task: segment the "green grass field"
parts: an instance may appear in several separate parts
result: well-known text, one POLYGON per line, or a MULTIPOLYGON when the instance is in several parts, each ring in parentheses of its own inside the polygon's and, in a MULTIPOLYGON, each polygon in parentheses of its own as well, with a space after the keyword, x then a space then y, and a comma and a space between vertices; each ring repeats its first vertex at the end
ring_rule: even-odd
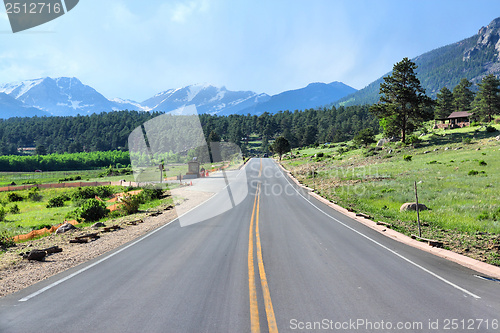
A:
MULTIPOLYGON (((416 212, 399 212, 402 203, 415 201, 414 182, 417 182, 419 202, 432 209, 420 212, 420 217, 424 225, 423 237, 445 239, 466 235, 467 237, 479 234, 484 238, 488 238, 486 244, 477 245, 482 242, 473 242, 475 247, 480 248, 485 261, 500 265, 500 254, 497 250, 487 251, 500 243, 500 149, 500 142, 495 139, 500 132, 475 131, 479 128, 465 128, 456 130, 436 131, 421 137, 422 141, 416 148, 391 142, 380 151, 367 148, 355 148, 351 142, 292 151, 282 163, 302 182, 315 189, 320 194, 344 207, 371 215, 373 220, 380 220, 393 223, 396 229, 407 234, 417 233, 416 212), (412 156, 410 161, 405 161, 404 156, 412 156)), ((472 251, 469 241, 461 241, 461 244, 450 242, 449 248, 462 247, 465 253, 472 251)))

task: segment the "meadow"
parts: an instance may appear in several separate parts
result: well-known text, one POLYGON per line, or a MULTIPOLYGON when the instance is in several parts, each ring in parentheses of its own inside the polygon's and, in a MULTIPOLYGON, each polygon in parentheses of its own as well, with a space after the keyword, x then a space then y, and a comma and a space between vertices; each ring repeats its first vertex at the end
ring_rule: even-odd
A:
POLYGON ((474 252, 485 261, 500 265, 500 254, 497 249, 500 243, 500 142, 496 138, 500 133, 472 127, 453 130, 436 130, 420 136, 420 142, 412 146, 395 142, 384 145, 383 149, 372 146, 360 148, 349 142, 295 150, 286 156, 282 164, 302 182, 326 198, 354 211, 369 214, 373 220, 379 220, 393 224, 394 228, 406 234, 418 234, 416 212, 400 212, 401 204, 415 201, 414 182, 417 182, 419 202, 425 204, 431 210, 420 211, 420 218, 423 225, 422 236, 445 241, 447 247, 463 253, 474 252))

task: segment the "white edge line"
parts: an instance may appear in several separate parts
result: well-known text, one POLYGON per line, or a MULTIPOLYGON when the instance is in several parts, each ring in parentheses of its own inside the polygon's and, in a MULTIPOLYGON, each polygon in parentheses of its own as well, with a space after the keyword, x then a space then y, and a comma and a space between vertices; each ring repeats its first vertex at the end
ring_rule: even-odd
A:
MULTIPOLYGON (((46 291, 74 277, 95 266, 105 261, 127 249, 133 246, 143 240, 159 231, 170 224, 178 220, 185 215, 189 213, 195 209, 205 204, 217 195, 217 194, 205 201, 196 206, 169 222, 138 239, 113 253, 81 269, 59 280, 37 291, 19 300, 19 302, 23 302, 27 301, 32 298, 37 296, 46 291)), ((219 193, 230 185, 227 185, 217 193, 219 193)), ((242 168, 237 176, 245 169, 242 168)))
POLYGON ((322 210, 314 204, 308 199, 299 192, 290 182, 287 178, 282 170, 275 164, 275 165, 282 174, 288 183, 297 193, 300 196, 310 204, 322 213, 343 226, 356 233, 379 246, 397 256, 420 269, 429 274, 453 287, 479 300, 481 297, 463 288, 444 278, 422 266, 416 263, 402 255, 382 244, 357 230, 351 227, 332 216, 322 210))

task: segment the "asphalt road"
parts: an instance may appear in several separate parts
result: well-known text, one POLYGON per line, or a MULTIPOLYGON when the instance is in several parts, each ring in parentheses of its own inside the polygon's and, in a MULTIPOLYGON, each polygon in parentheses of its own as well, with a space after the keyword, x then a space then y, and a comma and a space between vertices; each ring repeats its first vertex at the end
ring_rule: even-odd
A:
POLYGON ((252 159, 240 173, 233 174, 229 193, 225 191, 166 226, 104 256, 51 278, 17 293, 0 299, 0 332, 204 332, 307 331, 314 328, 324 331, 363 332, 500 332, 500 283, 478 278, 477 273, 435 256, 394 241, 348 218, 313 199, 287 179, 274 162, 268 159, 252 159))

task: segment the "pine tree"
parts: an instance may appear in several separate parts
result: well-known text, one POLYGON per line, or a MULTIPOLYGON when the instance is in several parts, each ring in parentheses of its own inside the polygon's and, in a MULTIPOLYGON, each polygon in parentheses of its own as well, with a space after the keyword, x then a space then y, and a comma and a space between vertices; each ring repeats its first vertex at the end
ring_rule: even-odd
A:
POLYGON ((474 105, 475 103, 475 113, 484 118, 488 117, 488 121, 491 122, 492 116, 496 114, 500 114, 500 80, 492 74, 490 74, 483 78, 481 83, 478 84, 479 88, 474 105))
POLYGON ((436 105, 435 110, 435 119, 444 119, 450 115, 454 110, 454 103, 453 94, 447 87, 443 87, 437 95, 436 105))
POLYGON ((281 160, 283 154, 290 151, 291 149, 290 144, 287 139, 282 136, 279 136, 274 142, 271 146, 271 150, 279 155, 279 159, 281 160))
POLYGON ((467 111, 471 110, 472 104, 474 100, 474 92, 471 91, 470 88, 473 84, 465 78, 462 78, 460 82, 453 90, 453 94, 455 109, 455 111, 467 111))
POLYGON ((383 119, 389 128, 397 128, 401 134, 401 141, 404 142, 407 134, 413 131, 425 121, 432 119, 432 113, 429 108, 432 104, 432 100, 426 95, 415 72, 417 65, 406 57, 401 61, 394 65, 392 74, 384 78, 384 82, 380 84, 380 102, 370 107, 370 111, 376 115, 379 119, 383 119))

